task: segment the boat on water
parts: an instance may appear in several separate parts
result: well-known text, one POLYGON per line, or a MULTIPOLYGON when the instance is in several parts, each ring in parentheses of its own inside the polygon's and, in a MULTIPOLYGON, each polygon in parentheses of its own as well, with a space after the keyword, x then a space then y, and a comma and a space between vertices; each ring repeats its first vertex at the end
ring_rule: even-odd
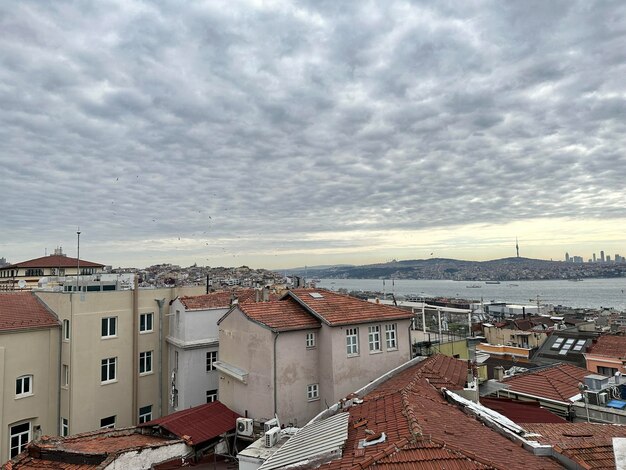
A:
POLYGON ((485 281, 485 284, 500 284, 500 281, 494 281, 488 280, 490 281, 485 281))
POLYGON ((518 284, 508 284, 509 287, 517 287, 520 285, 518 284))
POLYGON ((481 288, 482 286, 477 284, 474 284, 470 285, 466 285, 466 288, 481 288))

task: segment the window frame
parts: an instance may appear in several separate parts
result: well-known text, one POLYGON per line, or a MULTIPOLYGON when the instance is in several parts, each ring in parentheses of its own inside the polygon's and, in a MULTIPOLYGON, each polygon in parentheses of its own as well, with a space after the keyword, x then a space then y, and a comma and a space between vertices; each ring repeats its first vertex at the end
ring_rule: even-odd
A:
POLYGON ((117 316, 112 316, 108 317, 101 317, 101 339, 108 339, 117 338, 117 316), (111 335, 111 325, 113 325, 113 330, 115 331, 111 335), (105 328, 107 333, 105 334, 105 328))
POLYGON ((152 405, 150 404, 139 408, 138 419, 138 424, 142 424, 152 420, 152 405))
POLYGON ((206 403, 211 403, 217 401, 218 401, 219 397, 218 389, 212 389, 206 391, 206 403))
POLYGON ((100 429, 115 429, 116 423, 116 415, 113 415, 108 417, 102 418, 100 420, 100 429), (106 420, 112 420, 112 423, 108 424, 104 424, 102 423, 106 420))
POLYGON ((67 364, 62 364, 62 378, 61 376, 62 382, 62 387, 64 388, 68 388, 69 386, 70 376, 69 365, 67 364))
POLYGON ((216 370, 215 364, 218 360, 218 351, 207 351, 205 356, 206 360, 205 370, 208 373, 216 370))
POLYGON ((359 327, 354 327, 352 328, 346 328, 346 351, 348 357, 354 357, 359 356, 359 327))
POLYGON ((117 357, 111 357, 109 358, 105 358, 101 360, 101 385, 103 385, 117 382, 117 357), (107 371, 105 380, 102 380, 104 370, 107 371), (113 376, 111 379, 111 368, 113 372, 113 376))
POLYGON ((307 332, 306 335, 306 348, 309 349, 314 349, 316 346, 316 336, 315 332, 307 332))
POLYGON ((390 323, 385 325, 385 335, 386 349, 389 351, 398 350, 397 331, 397 323, 390 323), (389 344, 392 343, 392 346, 389 344))
POLYGON ((61 437, 65 437, 69 436, 69 420, 68 418, 64 418, 62 417, 60 421, 60 435, 61 437))
POLYGON ((310 401, 315 401, 320 399, 319 390, 319 383, 316 383, 312 384, 308 384, 307 387, 307 401, 312 402, 310 401))
POLYGON ((33 374, 26 374, 16 378, 15 385, 15 398, 18 399, 28 397, 33 395, 34 393, 33 387, 34 383, 34 379, 33 374), (28 390, 24 392, 26 383, 28 386, 28 390), (18 392, 18 386, 22 390, 18 392))
POLYGON ((32 428, 30 420, 23 422, 19 422, 9 426, 9 458, 12 459, 18 455, 23 452, 26 446, 31 439, 31 434, 32 428), (26 431, 14 432, 14 429, 25 425, 29 428, 26 431), (13 439, 15 438, 19 439, 17 445, 13 445, 13 439), (25 434, 26 440, 24 443, 22 438, 25 434), (13 452, 15 448, 16 452, 13 452))
POLYGON ((378 353, 382 352, 382 347, 381 336, 380 325, 372 325, 368 327, 368 345, 370 354, 378 353))
POLYGON ((70 320, 68 319, 64 319, 62 323, 63 325, 63 341, 68 342, 69 342, 71 337, 70 330, 70 320))
POLYGON ((139 333, 142 334, 152 333, 154 330, 154 312, 149 312, 145 313, 141 313, 139 320, 139 333), (142 317, 143 319, 143 328, 142 325, 142 317), (148 329, 148 322, 150 327, 148 329))
POLYGON ((139 374, 140 376, 152 374, 153 372, 153 350, 145 351, 139 353, 139 374))

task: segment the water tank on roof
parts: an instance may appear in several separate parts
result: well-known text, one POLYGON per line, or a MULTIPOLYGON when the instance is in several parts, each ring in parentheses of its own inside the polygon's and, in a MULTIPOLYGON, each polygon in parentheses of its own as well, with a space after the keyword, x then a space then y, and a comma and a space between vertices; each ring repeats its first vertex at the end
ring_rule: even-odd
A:
POLYGON ((604 376, 595 374, 587 375, 584 379, 585 383, 590 391, 596 391, 606 389, 609 385, 609 377, 604 376))

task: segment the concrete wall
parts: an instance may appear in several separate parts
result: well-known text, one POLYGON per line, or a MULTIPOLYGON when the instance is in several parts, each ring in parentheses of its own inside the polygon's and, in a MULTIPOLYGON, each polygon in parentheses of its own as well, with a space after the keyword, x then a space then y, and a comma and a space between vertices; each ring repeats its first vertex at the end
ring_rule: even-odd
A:
POLYGON ((59 429, 59 420, 57 411, 58 397, 58 365, 60 332, 58 327, 36 330, 26 330, 19 332, 4 332, 0 334, 0 415, 1 419, 0 434, 0 463, 9 460, 9 426, 30 420, 31 428, 31 439, 35 438, 33 434, 34 426, 40 426, 42 434, 57 434, 59 429), (16 398, 16 378, 28 374, 33 375, 32 388, 32 395, 16 398))
MULTIPOLYGON (((495 345, 511 345, 516 344, 520 347, 524 340, 518 335, 524 331, 514 329, 483 326, 483 332, 488 343, 495 345)), ((547 334, 542 332, 532 332, 531 334, 525 335, 528 346, 523 346, 530 348, 538 348, 544 343, 547 338, 547 334)))
POLYGON ((129 469, 140 470, 147 470, 152 469, 154 465, 173 459, 187 455, 194 451, 183 442, 151 448, 143 448, 137 451, 132 451, 124 453, 104 468, 106 470, 125 470, 129 469))
POLYGON ((236 307, 222 322, 219 326, 220 359, 248 372, 247 385, 226 374, 220 373, 219 393, 220 401, 228 407, 242 415, 248 414, 248 416, 263 420, 272 418, 274 414, 273 391, 273 343, 274 333, 267 329, 251 321, 236 307))

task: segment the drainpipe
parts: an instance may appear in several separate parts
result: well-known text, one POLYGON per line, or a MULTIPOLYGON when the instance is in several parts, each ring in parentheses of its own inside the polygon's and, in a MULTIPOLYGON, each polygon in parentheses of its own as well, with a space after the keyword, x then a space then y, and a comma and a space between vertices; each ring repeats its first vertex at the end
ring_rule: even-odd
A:
POLYGON ((133 366, 132 373, 132 418, 131 423, 137 426, 138 416, 138 338, 139 334, 138 329, 138 279, 135 273, 132 295, 133 335, 133 342, 132 346, 133 358, 132 362, 133 366))
POLYGON ((412 359, 413 357, 412 343, 411 340, 412 322, 415 321, 415 316, 409 323, 408 329, 408 333, 409 351, 409 358, 412 359))
POLYGON ((165 302, 165 298, 161 299, 155 299, 158 305, 159 311, 159 362, 158 366, 159 406, 159 417, 163 416, 162 410, 163 396, 163 379, 162 381, 163 372, 162 367, 163 369, 163 309, 165 302))
POLYGON ((61 319, 61 327, 59 336, 58 367, 57 405, 57 421, 56 425, 59 432, 56 434, 60 435, 61 433, 61 396, 62 372, 62 356, 63 334, 63 322, 61 319))
POLYGON ((273 383, 274 388, 273 392, 274 404, 274 415, 277 415, 277 367, 276 363, 277 359, 277 350, 276 346, 278 337, 281 333, 277 331, 274 337, 273 360, 273 379, 274 385, 273 383))

